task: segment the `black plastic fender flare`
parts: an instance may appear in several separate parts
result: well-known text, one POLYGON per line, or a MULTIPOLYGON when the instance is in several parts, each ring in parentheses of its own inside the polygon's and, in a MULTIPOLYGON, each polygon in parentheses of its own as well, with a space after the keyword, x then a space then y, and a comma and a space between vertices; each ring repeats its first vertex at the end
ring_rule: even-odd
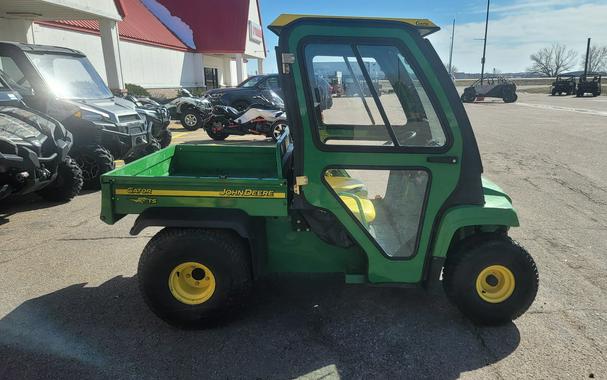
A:
POLYGON ((147 227, 199 228, 232 230, 248 242, 250 251, 254 279, 260 274, 267 255, 267 243, 264 217, 253 217, 241 210, 235 209, 203 208, 172 208, 154 207, 146 210, 138 216, 130 231, 130 235, 137 235, 147 227))

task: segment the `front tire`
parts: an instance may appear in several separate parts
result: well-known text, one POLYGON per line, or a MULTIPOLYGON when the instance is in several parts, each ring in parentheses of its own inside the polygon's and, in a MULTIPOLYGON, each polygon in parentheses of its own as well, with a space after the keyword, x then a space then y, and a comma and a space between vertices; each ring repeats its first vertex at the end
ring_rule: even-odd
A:
POLYGON ((248 102, 241 100, 239 101, 237 101, 232 104, 232 107, 238 110, 239 111, 243 111, 247 109, 250 105, 248 102))
POLYGON ((472 92, 466 92, 466 91, 462 94, 461 99, 463 103, 473 103, 476 99, 476 95, 472 92))
POLYGON ((68 202, 79 194, 83 186, 83 175, 82 171, 74 159, 67 157, 65 161, 61 162, 58 166, 56 179, 53 183, 37 192, 41 197, 48 201, 55 202, 68 202))
POLYGON ((271 136, 270 136, 273 140, 275 142, 279 139, 288 127, 288 125, 283 121, 277 121, 272 125, 271 130, 271 136))
POLYGON ((165 148, 165 147, 169 146, 172 140, 172 131, 167 128, 161 131, 157 137, 157 139, 159 143, 161 148, 165 148))
POLYGON ((139 288, 147 305, 160 318, 173 325, 184 327, 209 327, 221 321, 232 314, 242 303, 250 292, 252 280, 250 260, 247 249, 242 239, 235 232, 223 230, 209 230, 190 228, 165 228, 153 237, 145 248, 139 262, 138 272, 139 288))
POLYGON ((78 165, 82 171, 83 179, 83 189, 99 190, 101 186, 100 180, 100 176, 114 169, 115 167, 114 158, 109 150, 99 145, 89 145, 75 150, 72 154, 78 165))
POLYGON ((161 144, 156 138, 152 137, 149 143, 143 147, 139 148, 134 152, 128 156, 124 158, 125 165, 127 164, 141 158, 158 151, 162 149, 161 144))
POLYGON ((194 131, 200 128, 203 120, 199 112, 193 109, 186 109, 182 114, 180 118, 181 123, 184 128, 190 131, 194 131))
POLYGON ((504 324, 516 319, 528 309, 534 300, 538 289, 538 273, 535 262, 525 249, 517 244, 507 236, 496 234, 487 234, 485 237, 472 237, 469 244, 461 244, 457 250, 449 255, 446 261, 443 274, 443 287, 448 298, 460 311, 476 324, 483 325, 497 325, 504 324))

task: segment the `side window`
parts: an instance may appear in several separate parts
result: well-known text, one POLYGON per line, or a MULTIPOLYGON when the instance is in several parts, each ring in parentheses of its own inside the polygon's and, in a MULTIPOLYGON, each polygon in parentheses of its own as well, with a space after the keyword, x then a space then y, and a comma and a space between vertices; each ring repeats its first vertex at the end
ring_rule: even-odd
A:
POLYGON ((276 76, 272 76, 268 78, 266 82, 267 87, 268 87, 272 90, 276 91, 276 90, 280 89, 278 78, 276 76))
POLYGON ((334 192, 345 209, 349 211, 368 232, 388 256, 402 258, 410 257, 415 254, 417 241, 424 201, 428 184, 428 172, 419 170, 348 169, 331 169, 325 172, 325 181, 334 192))
POLYGON ((0 68, 14 83, 11 85, 18 87, 14 89, 19 91, 19 87, 26 89, 31 89, 31 85, 29 81, 25 77, 24 73, 20 70, 13 58, 6 56, 0 56, 0 68))
POLYGON ((305 51, 311 94, 314 103, 318 132, 322 143, 330 145, 375 145, 417 147, 438 147, 446 145, 446 136, 428 96, 413 68, 396 46, 375 45, 325 44, 307 44, 305 51))

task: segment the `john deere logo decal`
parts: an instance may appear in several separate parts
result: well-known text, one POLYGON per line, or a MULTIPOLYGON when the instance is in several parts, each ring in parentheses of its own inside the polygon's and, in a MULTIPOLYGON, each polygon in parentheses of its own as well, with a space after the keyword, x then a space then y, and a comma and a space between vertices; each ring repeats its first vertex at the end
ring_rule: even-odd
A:
POLYGON ((189 197, 204 197, 227 198, 252 198, 275 199, 282 199, 286 198, 286 193, 282 192, 276 192, 272 190, 244 189, 229 189, 225 188, 219 191, 201 190, 170 190, 160 189, 138 188, 131 187, 127 188, 119 188, 115 190, 115 195, 137 196, 137 198, 129 198, 131 202, 143 204, 152 204, 143 202, 142 199, 149 199, 145 197, 154 196, 189 197))
POLYGON ((263 190, 258 190, 248 189, 238 190, 224 189, 220 196, 227 197, 242 197, 265 198, 274 198, 275 191, 263 190))

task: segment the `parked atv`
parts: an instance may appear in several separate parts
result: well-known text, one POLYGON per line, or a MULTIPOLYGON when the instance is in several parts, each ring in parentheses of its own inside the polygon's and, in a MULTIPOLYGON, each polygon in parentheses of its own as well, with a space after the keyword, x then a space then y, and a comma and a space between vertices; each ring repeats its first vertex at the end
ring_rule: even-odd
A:
POLYGON ((284 103, 273 91, 274 96, 270 100, 261 95, 255 96, 253 100, 258 102, 250 106, 246 110, 240 111, 233 107, 222 105, 214 105, 211 116, 205 124, 205 130, 210 137, 215 140, 224 140, 230 135, 244 135, 248 134, 263 135, 270 137, 275 141, 282 135, 288 126, 286 115, 284 111, 284 103))
POLYGON ((99 175, 114 169, 114 159, 122 159, 129 162, 159 149, 159 145, 154 141, 151 129, 128 101, 114 97, 85 55, 78 51, 66 48, 5 42, 0 42, 0 64, 18 86, 15 90, 19 91, 27 105, 60 121, 73 134, 74 146, 71 155, 77 161, 83 172, 85 188, 99 189, 99 175))
POLYGON ((597 73, 590 73, 587 75, 583 75, 580 77, 576 95, 578 97, 582 97, 586 94, 590 94, 594 97, 600 96, 602 92, 602 75, 597 73))
POLYGON ((167 147, 172 142, 172 133, 168 127, 170 124, 170 115, 167 108, 155 102, 150 101, 150 102, 141 101, 138 97, 131 95, 126 95, 124 98, 134 104, 137 112, 141 115, 145 117, 148 124, 151 124, 152 132, 153 136, 159 144, 161 148, 167 147))
POLYGON ((19 93, 11 89, 3 73, 0 77, 0 200, 12 194, 21 195, 36 192, 45 199, 51 201, 68 201, 78 195, 83 185, 82 172, 75 161, 67 155, 73 145, 72 136, 59 122, 47 116, 28 108, 23 102, 19 93))
POLYGON ((501 98, 506 103, 512 103, 517 101, 518 97, 516 93, 516 87, 515 83, 500 76, 496 77, 492 77, 476 80, 471 86, 466 88, 461 98, 462 102, 467 103, 472 103, 478 98, 485 98, 489 97, 496 98, 501 98))
POLYGON ((565 94, 566 95, 572 95, 576 94, 577 85, 575 77, 571 75, 562 75, 556 76, 556 80, 552 83, 551 96, 561 95, 565 94))
POLYGON ((211 108, 211 103, 206 99, 196 97, 187 90, 182 88, 178 93, 178 97, 171 99, 166 99, 143 97, 136 98, 143 104, 153 106, 163 106, 168 110, 171 120, 179 120, 184 128, 191 131, 196 130, 203 126, 205 119, 209 116, 211 108))

